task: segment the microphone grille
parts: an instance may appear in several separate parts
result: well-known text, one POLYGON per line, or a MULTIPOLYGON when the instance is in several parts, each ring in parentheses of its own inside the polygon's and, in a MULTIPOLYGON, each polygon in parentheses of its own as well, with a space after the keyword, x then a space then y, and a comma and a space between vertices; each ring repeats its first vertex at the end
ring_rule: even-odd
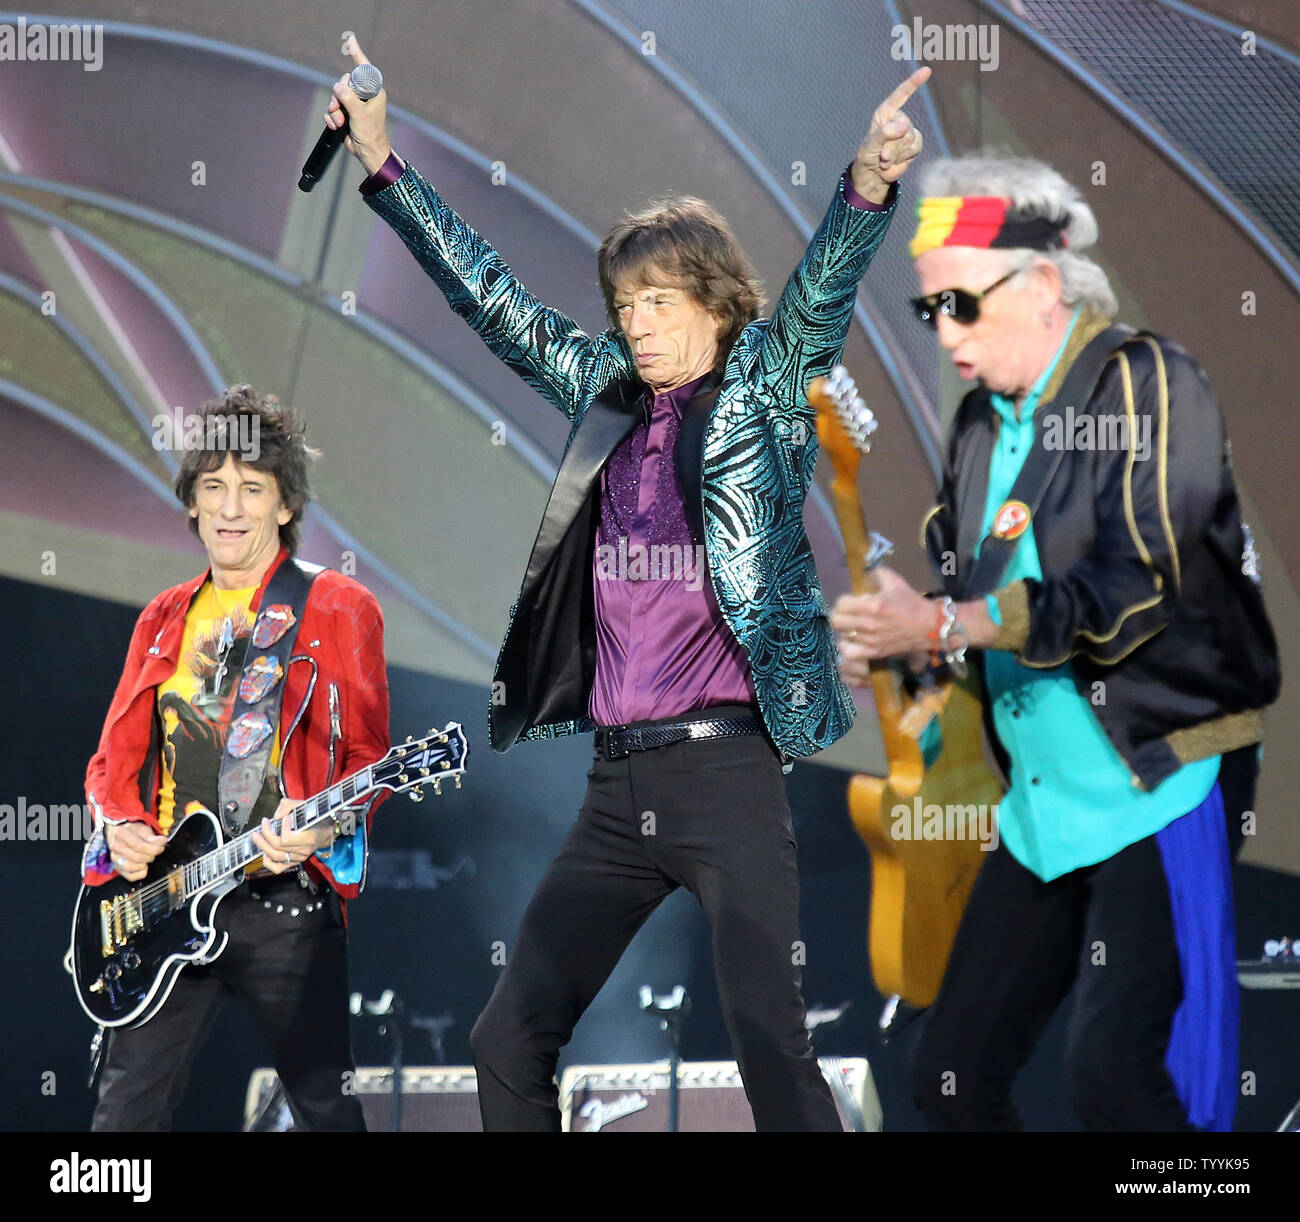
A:
POLYGON ((382 74, 378 68, 372 64, 363 64, 355 67, 350 74, 349 82, 350 86, 359 99, 366 101, 376 96, 381 90, 383 86, 382 74))

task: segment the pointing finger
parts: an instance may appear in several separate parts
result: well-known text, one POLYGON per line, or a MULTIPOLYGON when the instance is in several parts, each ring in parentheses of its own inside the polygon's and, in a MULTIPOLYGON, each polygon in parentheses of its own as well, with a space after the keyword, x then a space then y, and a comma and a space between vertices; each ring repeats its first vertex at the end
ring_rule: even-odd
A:
POLYGON ((350 55, 355 65, 370 64, 369 60, 362 51, 354 33, 349 38, 346 43, 344 49, 345 53, 350 55))
POLYGON ((931 68, 924 66, 914 72, 891 93, 881 105, 880 112, 883 118, 891 118, 931 76, 931 68))

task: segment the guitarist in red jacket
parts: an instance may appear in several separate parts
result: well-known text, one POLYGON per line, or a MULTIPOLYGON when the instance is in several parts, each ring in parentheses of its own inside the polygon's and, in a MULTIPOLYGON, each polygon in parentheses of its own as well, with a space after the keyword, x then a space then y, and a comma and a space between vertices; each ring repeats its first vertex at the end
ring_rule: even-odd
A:
POLYGON ((267 1040, 299 1130, 363 1130, 360 1101, 343 1088, 353 1064, 348 1034, 345 902, 363 883, 367 833, 377 798, 336 821, 277 836, 268 819, 383 756, 388 746, 389 715, 382 614, 375 597, 354 579, 294 560, 302 517, 310 497, 308 466, 314 456, 295 417, 272 397, 239 385, 200 409, 206 427, 204 448, 186 450, 176 478, 176 492, 208 554, 207 572, 159 595, 141 613, 86 782, 97 825, 82 862, 85 882, 92 886, 116 875, 141 880, 175 828, 197 805, 219 814, 227 834, 251 828, 263 855, 258 869, 219 903, 214 920, 229 940, 213 963, 181 969, 164 1004, 145 1024, 111 1031, 93 1126, 98 1131, 165 1131, 185 1089, 190 1064, 224 996, 232 992, 249 1003, 267 1040))

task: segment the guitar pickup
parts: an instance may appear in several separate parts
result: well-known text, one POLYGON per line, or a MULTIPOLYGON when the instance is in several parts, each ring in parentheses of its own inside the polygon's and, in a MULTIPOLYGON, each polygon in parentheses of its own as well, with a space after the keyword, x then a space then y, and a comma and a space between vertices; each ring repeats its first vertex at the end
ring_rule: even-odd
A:
POLYGON ((169 910, 174 911, 183 905, 185 900, 183 870, 179 868, 170 872, 166 879, 169 910))
POLYGON ((140 896, 134 894, 119 898, 123 909, 123 920, 128 938, 143 930, 144 926, 143 915, 140 896))
POLYGON ((100 905, 101 937, 101 951, 104 957, 110 956, 127 943, 130 937, 144 929, 143 913, 139 897, 133 894, 102 901, 100 905))

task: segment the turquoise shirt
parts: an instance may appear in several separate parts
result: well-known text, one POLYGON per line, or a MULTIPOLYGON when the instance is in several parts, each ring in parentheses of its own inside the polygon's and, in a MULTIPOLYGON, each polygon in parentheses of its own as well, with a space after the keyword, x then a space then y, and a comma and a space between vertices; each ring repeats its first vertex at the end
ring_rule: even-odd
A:
MULTIPOLYGON (((1219 771, 1219 756, 1184 765, 1149 793, 1139 788, 1139 782, 1103 731, 1089 699, 1080 694, 1070 662, 1046 670, 1022 666, 1011 652, 988 650, 984 656, 985 677, 996 730, 1011 760, 1010 787, 998 809, 999 835, 1015 858, 1044 881, 1106 859, 1197 807, 1211 791, 1219 771)), ((987 536, 997 511, 1007 499, 1034 442, 1038 401, 1078 320, 1078 309, 1060 349, 1025 398, 1019 420, 1012 400, 995 393, 990 397, 1002 423, 992 451, 981 539, 987 536)), ((1043 577, 1031 521, 1013 553, 1002 583, 1043 577)), ((1000 624, 996 600, 989 596, 990 614, 1000 624)), ((1090 699, 1105 700, 1105 686, 1099 684, 1090 699)))

